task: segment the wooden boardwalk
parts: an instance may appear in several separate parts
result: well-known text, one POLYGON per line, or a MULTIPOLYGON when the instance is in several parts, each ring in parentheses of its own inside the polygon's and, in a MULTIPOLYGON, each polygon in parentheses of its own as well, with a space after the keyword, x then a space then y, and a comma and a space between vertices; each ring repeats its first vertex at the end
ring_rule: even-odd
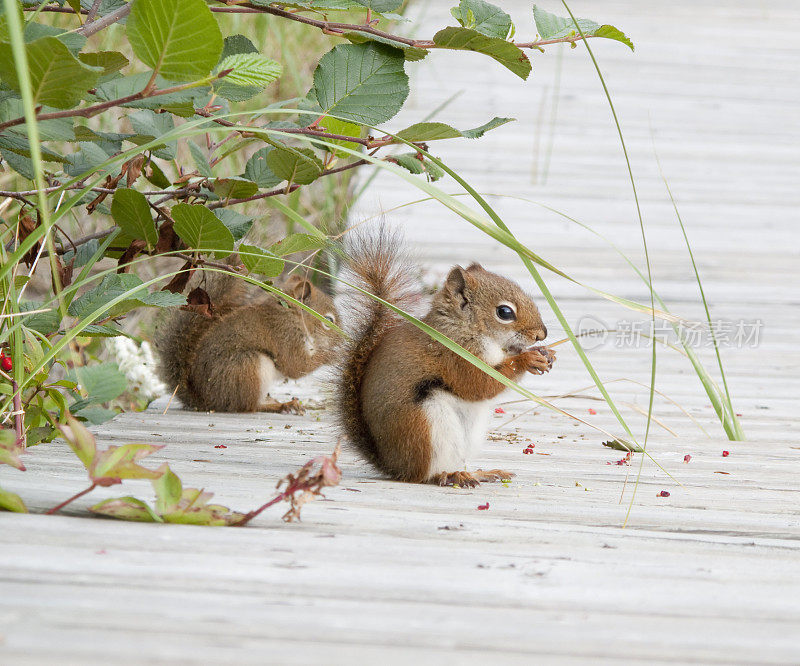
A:
MULTIPOLYGON (((282 524, 278 506, 243 529, 134 524, 85 518, 84 508, 106 496, 151 496, 147 482, 93 492, 62 517, 0 514, 0 664, 64 663, 430 663, 467 657, 489 663, 632 663, 795 664, 800 662, 800 379, 797 228, 800 221, 799 9, 789 0, 765 3, 680 0, 657 6, 624 0, 574 6, 575 13, 620 25, 637 43, 636 55, 617 44, 592 42, 621 116, 640 190, 658 290, 679 314, 700 318, 696 286, 653 156, 653 140, 688 227, 716 318, 761 323, 758 342, 723 349, 732 391, 749 441, 727 443, 690 366, 678 353, 659 348, 658 387, 698 421, 659 396, 648 451, 681 485, 646 460, 626 529, 622 529, 640 464, 616 465, 623 454, 603 447, 598 431, 504 395, 479 465, 515 470, 515 481, 466 491, 383 481, 346 449, 342 457, 343 483, 304 509, 302 524, 282 524)), ((641 238, 617 138, 595 74, 582 50, 564 52, 556 113, 551 115, 559 55, 535 57, 533 78, 524 85, 484 60, 436 54, 412 73, 413 98, 401 124, 414 121, 462 87, 466 90, 440 117, 458 127, 474 127, 494 115, 516 115, 521 121, 473 143, 448 141, 437 152, 482 191, 535 199, 591 225, 641 262, 641 238)), ((336 435, 325 410, 298 417, 161 412, 125 414, 96 430, 101 443, 148 442, 169 445, 151 459, 168 462, 186 484, 214 491, 222 504, 247 511, 271 496, 277 479, 335 446, 336 435)), ((648 293, 612 251, 562 217, 517 200, 495 197, 492 201, 521 239, 568 273, 594 286, 644 301, 648 293)), ((426 204, 391 213, 434 276, 454 262, 482 261, 531 285, 515 258, 440 208, 426 204)), ((33 448, 25 475, 0 467, 0 486, 22 494, 32 509, 43 510, 87 485, 84 471, 62 444, 33 448)), ((527 386, 544 395, 564 395, 556 404, 605 429, 617 428, 604 403, 574 394, 591 383, 574 353, 564 344, 552 375, 528 379, 527 386)), ((649 350, 615 334, 590 352, 602 378, 648 381, 649 350)), ((638 321, 632 314, 563 281, 546 278, 573 325, 587 317, 621 330, 638 321)), ((358 206, 362 216, 419 198, 418 191, 381 176, 358 206)), ((630 381, 608 384, 633 427, 642 432, 647 390, 630 381)), ((324 400, 325 373, 285 387, 286 393, 324 400)), ((424 2, 426 33, 445 23, 451 2, 424 2)), ((528 3, 506 0, 523 35, 530 24, 528 3)), ((553 338, 561 337, 551 312, 542 308, 553 338)))

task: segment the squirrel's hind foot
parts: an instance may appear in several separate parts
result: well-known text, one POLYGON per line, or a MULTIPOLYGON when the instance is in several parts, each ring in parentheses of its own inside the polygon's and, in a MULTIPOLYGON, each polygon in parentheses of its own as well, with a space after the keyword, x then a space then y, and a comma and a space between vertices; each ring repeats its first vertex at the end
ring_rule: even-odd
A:
POLYGON ((451 473, 443 472, 433 477, 433 482, 441 486, 456 486, 462 488, 474 488, 480 484, 479 479, 469 472, 460 471, 451 473))
POLYGON ((294 397, 289 401, 285 402, 281 402, 269 397, 265 401, 259 408, 259 411, 273 413, 302 415, 306 412, 300 400, 294 397))
POLYGON ((483 470, 478 469, 474 472, 473 476, 481 482, 492 482, 509 480, 516 475, 515 474, 501 469, 483 470))

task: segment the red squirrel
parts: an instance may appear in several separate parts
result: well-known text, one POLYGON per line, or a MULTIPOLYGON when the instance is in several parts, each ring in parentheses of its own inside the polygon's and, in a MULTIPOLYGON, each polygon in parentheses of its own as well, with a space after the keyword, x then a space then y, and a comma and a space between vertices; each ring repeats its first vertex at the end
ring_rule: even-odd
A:
MULTIPOLYGON (((502 470, 465 472, 466 462, 480 450, 487 430, 492 400, 507 387, 371 298, 356 319, 359 325, 343 356, 338 379, 336 405, 341 428, 361 454, 389 477, 406 482, 427 482, 468 487, 513 476, 502 470)), ((548 335, 535 302, 515 283, 472 263, 468 268, 453 266, 422 321, 467 349, 510 379, 517 380, 527 372, 538 374, 550 371, 556 355, 546 347, 531 347, 548 335)), ((409 297, 408 269, 401 257, 398 239, 383 231, 378 236, 356 238, 348 254, 350 267, 364 287, 383 300, 402 307, 409 297)))
MULTIPOLYGON (((229 412, 256 412, 304 413, 297 398, 281 403, 269 395, 270 387, 281 377, 299 378, 331 360, 332 350, 339 339, 339 333, 299 307, 258 289, 248 288, 243 281, 232 275, 212 274, 207 277, 206 289, 214 306, 214 315, 210 318, 191 312, 175 310, 158 326, 154 341, 159 360, 161 378, 170 389, 177 386, 177 396, 188 408, 229 412)), ((338 315, 332 298, 301 276, 293 274, 280 285, 284 292, 336 323, 338 315)))

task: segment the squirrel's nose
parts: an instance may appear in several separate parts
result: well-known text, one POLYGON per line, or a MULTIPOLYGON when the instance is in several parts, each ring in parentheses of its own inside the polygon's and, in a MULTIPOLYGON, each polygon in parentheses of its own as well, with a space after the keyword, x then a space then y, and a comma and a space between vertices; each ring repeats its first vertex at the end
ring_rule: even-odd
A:
POLYGON ((542 341, 540 340, 544 340, 547 336, 547 329, 545 325, 543 324, 539 333, 537 336, 537 340, 542 341))

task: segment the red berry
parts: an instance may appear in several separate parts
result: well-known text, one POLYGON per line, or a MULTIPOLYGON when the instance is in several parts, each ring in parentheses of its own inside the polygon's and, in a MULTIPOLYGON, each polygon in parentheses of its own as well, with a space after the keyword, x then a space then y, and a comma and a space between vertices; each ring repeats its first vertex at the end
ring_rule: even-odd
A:
POLYGON ((523 453, 526 454, 532 454, 534 453, 533 448, 534 450, 535 445, 531 443, 526 447, 528 448, 523 449, 523 453))
POLYGON ((728 457, 730 454, 731 453, 727 450, 723 450, 722 455, 724 457, 728 457))
POLYGON ((219 449, 225 449, 228 447, 225 445, 221 444, 219 445, 215 445, 214 448, 219 449))
POLYGON ((684 463, 689 463, 692 457, 692 456, 688 454, 684 456, 684 463))
POLYGON ((669 497, 670 495, 671 494, 667 491, 663 490, 657 495, 660 497, 669 497))
POLYGON ((496 407, 494 411, 496 415, 497 414, 504 414, 505 412, 505 410, 501 407, 496 407))
POLYGON ((10 357, 3 356, 0 360, 0 367, 5 371, 11 371, 13 367, 13 363, 10 357))
POLYGON ((488 510, 489 508, 489 502, 487 501, 486 503, 482 505, 478 505, 477 510, 488 510))
POLYGON ((595 409, 589 407, 588 412, 591 415, 596 415, 597 413, 595 409))

